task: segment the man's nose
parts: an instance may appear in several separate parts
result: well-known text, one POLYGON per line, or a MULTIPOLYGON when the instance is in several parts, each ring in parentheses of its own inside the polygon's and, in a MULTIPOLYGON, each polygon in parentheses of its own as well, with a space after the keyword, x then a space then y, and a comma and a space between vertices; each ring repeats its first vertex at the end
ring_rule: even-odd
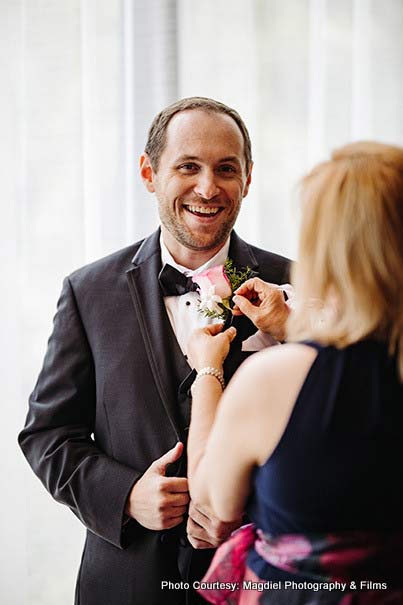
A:
POLYGON ((194 191, 198 196, 208 200, 212 199, 220 193, 220 190, 216 182, 216 175, 211 171, 200 172, 197 176, 197 180, 194 189, 194 191))

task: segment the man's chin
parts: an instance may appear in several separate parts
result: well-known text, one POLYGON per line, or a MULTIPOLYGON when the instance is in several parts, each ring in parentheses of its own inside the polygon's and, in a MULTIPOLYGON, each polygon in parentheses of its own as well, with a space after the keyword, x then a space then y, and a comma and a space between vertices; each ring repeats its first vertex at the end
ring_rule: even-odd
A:
POLYGON ((222 237, 208 240, 200 238, 201 239, 191 238, 183 238, 176 240, 190 250, 195 251, 203 252, 212 251, 223 246, 228 238, 228 234, 226 234, 222 237))
MULTIPOLYGON (((208 228, 197 233, 189 231, 178 234, 182 240, 181 243, 191 250, 204 252, 222 247, 224 245, 228 238, 232 229, 227 226, 220 228, 222 229, 217 230, 212 234, 208 228)), ((180 241, 178 236, 178 241, 180 241)))
POLYGON ((179 244, 192 251, 199 252, 205 252, 217 250, 224 245, 228 238, 232 229, 233 228, 223 224, 219 230, 215 229, 213 234, 211 233, 211 229, 205 228, 195 232, 195 230, 187 228, 183 225, 181 229, 177 229, 178 225, 163 223, 164 227, 175 240, 179 244))

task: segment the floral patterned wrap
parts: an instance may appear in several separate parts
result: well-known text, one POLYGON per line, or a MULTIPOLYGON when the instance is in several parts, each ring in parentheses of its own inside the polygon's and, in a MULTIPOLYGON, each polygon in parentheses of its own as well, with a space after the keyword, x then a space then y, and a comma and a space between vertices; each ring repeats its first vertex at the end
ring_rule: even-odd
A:
POLYGON ((328 534, 292 535, 271 536, 249 524, 238 529, 217 551, 210 567, 202 582, 199 592, 208 602, 219 605, 403 605, 403 534, 399 532, 371 532, 353 531, 328 534), (289 580, 268 581, 257 577, 246 565, 247 557, 252 548, 271 566, 281 570, 279 577, 289 577, 282 572, 290 573, 289 580))

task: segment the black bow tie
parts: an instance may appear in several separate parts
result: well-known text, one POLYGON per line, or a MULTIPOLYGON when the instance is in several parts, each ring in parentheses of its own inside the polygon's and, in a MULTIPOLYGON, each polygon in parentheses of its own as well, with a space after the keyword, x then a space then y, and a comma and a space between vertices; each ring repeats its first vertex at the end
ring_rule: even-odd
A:
POLYGON ((165 264, 158 277, 159 282, 163 297, 164 296, 180 296, 189 292, 196 291, 198 287, 192 280, 192 278, 187 276, 168 264, 165 264))

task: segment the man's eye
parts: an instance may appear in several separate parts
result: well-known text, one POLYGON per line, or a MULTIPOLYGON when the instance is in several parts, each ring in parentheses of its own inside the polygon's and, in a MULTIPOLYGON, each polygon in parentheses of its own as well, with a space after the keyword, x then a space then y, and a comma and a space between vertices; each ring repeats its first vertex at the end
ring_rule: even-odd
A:
POLYGON ((196 164, 192 163, 188 163, 184 164, 183 163, 180 167, 179 165, 179 170, 183 171, 184 172, 191 172, 196 171, 198 167, 196 164))
POLYGON ((235 173, 236 171, 235 167, 231 165, 221 165, 219 168, 219 172, 231 174, 231 173, 235 173))

